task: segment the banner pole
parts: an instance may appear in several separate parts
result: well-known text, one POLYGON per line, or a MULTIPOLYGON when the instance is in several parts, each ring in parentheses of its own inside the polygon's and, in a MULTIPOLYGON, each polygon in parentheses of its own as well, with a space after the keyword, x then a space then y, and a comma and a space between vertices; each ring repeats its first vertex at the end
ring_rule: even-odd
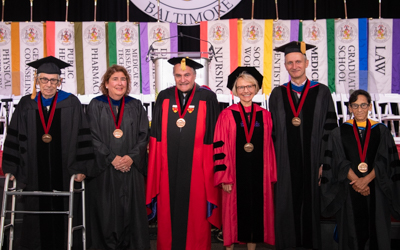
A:
POLYGON ((379 19, 381 19, 381 0, 379 0, 379 19))
POLYGON ((65 22, 68 22, 68 18, 69 4, 69 0, 66 0, 66 9, 65 22))
POLYGON ((347 12, 347 5, 346 0, 344 0, 344 4, 345 14, 345 19, 348 19, 347 12))
POLYGON ((254 10, 255 0, 252 0, 252 11, 251 18, 253 21, 254 15, 254 10))
POLYGON ((219 4, 221 4, 220 0, 218 0, 218 20, 220 20, 220 13, 221 5, 219 4))
POLYGON ((279 19, 278 8, 278 0, 275 0, 275 4, 276 14, 276 21, 280 20, 279 19))
POLYGON ((127 22, 129 22, 129 4, 130 0, 127 0, 127 22))
POLYGON ((34 21, 33 20, 33 0, 30 0, 30 22, 34 21))
POLYGON ((5 0, 2 0, 2 22, 4 22, 4 12, 5 4, 5 0))
POLYGON ((160 0, 157 0, 158 11, 157 12, 158 17, 157 18, 157 22, 160 22, 160 0))
POLYGON ((317 19, 317 0, 314 0, 314 23, 317 19))
POLYGON ((97 19, 97 0, 94 0, 94 20, 96 23, 97 19))

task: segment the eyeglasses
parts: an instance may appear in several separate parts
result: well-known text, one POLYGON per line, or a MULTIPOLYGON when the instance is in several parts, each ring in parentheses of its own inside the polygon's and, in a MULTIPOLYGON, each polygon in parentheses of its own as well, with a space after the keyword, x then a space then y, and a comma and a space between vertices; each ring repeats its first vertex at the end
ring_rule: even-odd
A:
POLYGON ((59 80, 60 79, 53 79, 55 78, 50 79, 43 77, 44 78, 39 78, 40 83, 43 84, 47 84, 50 80, 50 83, 54 85, 58 84, 59 80))
POLYGON ((249 85, 245 86, 238 86, 235 88, 239 91, 244 91, 246 88, 250 91, 254 90, 256 86, 257 85, 249 85))
POLYGON ((360 104, 353 103, 349 105, 351 106, 350 107, 353 109, 358 109, 360 106, 362 109, 366 109, 370 106, 369 105, 368 103, 364 103, 360 104))

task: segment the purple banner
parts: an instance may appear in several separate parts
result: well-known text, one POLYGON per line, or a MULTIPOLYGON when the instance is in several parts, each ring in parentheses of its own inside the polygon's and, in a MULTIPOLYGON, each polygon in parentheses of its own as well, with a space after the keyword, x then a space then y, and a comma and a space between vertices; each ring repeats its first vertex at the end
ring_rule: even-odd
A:
POLYGON ((392 34, 393 34, 392 59, 392 93, 396 93, 400 94, 400 19, 393 19, 393 30, 392 34))
POLYGON ((147 23, 140 23, 139 30, 140 34, 140 38, 141 58, 141 68, 142 86, 141 93, 144 94, 150 94, 150 81, 149 74, 150 64, 151 63, 146 60, 150 60, 150 58, 146 58, 148 54, 149 47, 148 34, 148 27, 147 23))

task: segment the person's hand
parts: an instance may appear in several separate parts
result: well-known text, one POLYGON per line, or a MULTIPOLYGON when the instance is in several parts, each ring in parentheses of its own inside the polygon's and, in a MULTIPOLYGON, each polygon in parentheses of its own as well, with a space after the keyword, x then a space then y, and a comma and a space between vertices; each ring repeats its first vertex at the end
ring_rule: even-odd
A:
POLYGON ((226 184, 222 183, 222 187, 225 192, 230 193, 231 193, 232 189, 232 184, 226 184))
POLYGON ((368 185, 364 190, 359 193, 364 196, 368 196, 370 193, 370 189, 368 185))
POLYGON ((12 181, 16 178, 15 177, 14 175, 10 174, 10 176, 9 180, 12 181))
POLYGON ((117 155, 111 163, 114 167, 116 170, 120 170, 121 168, 121 166, 120 161, 122 157, 117 155))
POLYGON ((131 156, 126 155, 122 157, 121 156, 120 162, 121 166, 121 170, 119 171, 126 172, 130 171, 131 167, 133 163, 133 160, 129 157, 131 156))
POLYGON ((363 177, 357 179, 350 182, 350 183, 355 191, 360 193, 364 191, 365 191, 366 187, 368 187, 369 181, 369 180, 363 177))
POLYGON ((76 173, 74 180, 77 182, 81 182, 87 177, 83 174, 79 174, 81 173, 77 174, 76 173))

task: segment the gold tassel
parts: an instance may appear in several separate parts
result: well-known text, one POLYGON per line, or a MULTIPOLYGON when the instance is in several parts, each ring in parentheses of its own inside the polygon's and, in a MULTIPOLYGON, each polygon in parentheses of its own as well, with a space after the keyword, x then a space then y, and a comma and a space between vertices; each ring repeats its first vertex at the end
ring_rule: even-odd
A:
POLYGON ((184 57, 181 61, 181 69, 184 71, 186 68, 186 60, 184 57))
POLYGON ((37 79, 37 75, 35 70, 34 76, 34 80, 32 92, 31 97, 32 100, 35 99, 37 93, 36 89, 37 79))
POLYGON ((303 40, 301 43, 300 49, 302 54, 306 54, 306 44, 303 40))

